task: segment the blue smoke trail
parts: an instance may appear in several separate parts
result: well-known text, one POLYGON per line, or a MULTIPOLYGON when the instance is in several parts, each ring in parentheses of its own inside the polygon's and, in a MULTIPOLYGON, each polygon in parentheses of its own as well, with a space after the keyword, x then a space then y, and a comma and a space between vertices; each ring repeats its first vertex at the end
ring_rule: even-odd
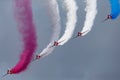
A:
POLYGON ((115 19, 119 16, 120 12, 120 7, 119 0, 108 0, 110 1, 111 9, 111 14, 110 14, 112 19, 115 19))

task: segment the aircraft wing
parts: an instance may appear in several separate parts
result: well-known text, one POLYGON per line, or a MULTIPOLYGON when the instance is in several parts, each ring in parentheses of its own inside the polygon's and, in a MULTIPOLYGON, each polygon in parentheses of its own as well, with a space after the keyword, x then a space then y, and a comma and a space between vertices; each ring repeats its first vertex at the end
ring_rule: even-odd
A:
POLYGON ((71 40, 77 38, 79 36, 75 36, 71 38, 71 40))

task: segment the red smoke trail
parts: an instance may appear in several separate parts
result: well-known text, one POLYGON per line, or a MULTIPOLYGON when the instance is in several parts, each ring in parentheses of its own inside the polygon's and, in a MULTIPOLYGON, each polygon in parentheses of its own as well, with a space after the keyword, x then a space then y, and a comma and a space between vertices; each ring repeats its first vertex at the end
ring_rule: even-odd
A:
POLYGON ((19 30, 22 36, 23 44, 23 50, 21 54, 19 62, 10 70, 11 74, 14 74, 19 73, 25 70, 26 70, 26 69, 30 63, 33 57, 33 53, 35 52, 37 45, 36 40, 35 27, 33 23, 32 15, 31 4, 31 0, 15 0, 15 17, 17 21, 19 30))

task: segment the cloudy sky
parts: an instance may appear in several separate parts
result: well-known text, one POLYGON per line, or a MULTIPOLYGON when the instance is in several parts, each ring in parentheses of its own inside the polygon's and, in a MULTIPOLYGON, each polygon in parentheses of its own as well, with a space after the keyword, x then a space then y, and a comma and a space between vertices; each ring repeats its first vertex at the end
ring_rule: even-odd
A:
MULTIPOLYGON (((110 20, 103 23, 102 22, 102 21, 110 11, 110 6, 108 0, 98 0, 98 13, 93 27, 91 32, 87 35, 81 38, 78 38, 70 41, 63 46, 56 47, 56 48, 53 53, 45 58, 35 62, 31 63, 27 71, 21 73, 16 75, 10 75, 6 77, 5 76, 5 80, 120 80, 120 62, 119 64, 120 58, 120 47, 119 43, 120 39, 119 37, 120 31, 120 17, 119 17, 115 20, 110 20)), ((14 18, 13 4, 13 0, 0 0, 0 76, 1 76, 6 73, 6 70, 11 68, 16 64, 19 59, 19 56, 22 49, 21 50, 22 43, 20 39, 20 35, 17 29, 16 22, 14 18)), ((49 42, 52 31, 51 20, 48 14, 47 13, 47 8, 46 4, 48 0, 32 0, 32 6, 33 10, 34 22, 36 26, 38 41, 38 47, 35 54, 40 53, 46 46, 49 42)), ((78 20, 74 34, 75 34, 82 29, 84 22, 85 18, 85 14, 84 7, 85 9, 85 4, 84 0, 76 0, 79 8, 78 9, 77 15, 78 20)), ((66 17, 66 13, 64 9, 63 10, 63 5, 62 0, 58 0, 59 4, 61 20, 62 29, 61 34, 62 36, 65 27, 66 17)))

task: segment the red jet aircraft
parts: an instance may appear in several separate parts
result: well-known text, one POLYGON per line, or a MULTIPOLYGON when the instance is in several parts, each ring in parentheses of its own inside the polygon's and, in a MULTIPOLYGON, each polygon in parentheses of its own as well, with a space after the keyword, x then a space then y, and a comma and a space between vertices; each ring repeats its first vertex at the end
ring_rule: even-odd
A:
POLYGON ((9 74, 13 74, 11 70, 7 70, 7 73, 2 76, 1 78, 3 78, 9 74))
POLYGON ((87 32, 88 30, 84 32, 83 33, 79 32, 78 31, 77 36, 73 37, 72 39, 79 37, 83 36, 81 35, 87 32))
POLYGON ((112 16, 110 15, 108 15, 106 19, 102 21, 104 22, 109 19, 112 19, 112 16))
POLYGON ((41 57, 38 53, 35 57, 35 59, 33 61, 40 59, 41 57))
POLYGON ((55 47, 53 46, 58 46, 59 44, 60 43, 64 41, 65 40, 59 42, 55 41, 54 40, 54 44, 49 48, 55 47))

